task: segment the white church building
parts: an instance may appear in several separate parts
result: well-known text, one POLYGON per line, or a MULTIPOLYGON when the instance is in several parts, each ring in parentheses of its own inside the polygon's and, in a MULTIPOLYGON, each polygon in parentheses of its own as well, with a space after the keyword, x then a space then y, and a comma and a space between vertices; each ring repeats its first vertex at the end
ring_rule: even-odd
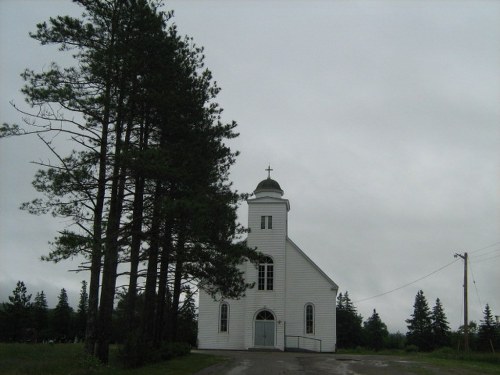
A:
POLYGON ((334 352, 336 347, 336 299, 338 287, 288 236, 288 212, 290 208, 289 200, 282 198, 283 191, 277 181, 270 178, 270 169, 268 178, 260 182, 254 192, 254 197, 248 200, 248 225, 249 231, 247 241, 249 247, 256 248, 267 257, 258 267, 249 262, 242 265, 247 282, 255 283, 254 287, 246 291, 246 295, 238 300, 225 299, 217 300, 200 290, 199 305, 198 336, 198 348, 203 349, 228 349, 233 350, 266 349, 289 350, 298 349, 327 352, 334 352))

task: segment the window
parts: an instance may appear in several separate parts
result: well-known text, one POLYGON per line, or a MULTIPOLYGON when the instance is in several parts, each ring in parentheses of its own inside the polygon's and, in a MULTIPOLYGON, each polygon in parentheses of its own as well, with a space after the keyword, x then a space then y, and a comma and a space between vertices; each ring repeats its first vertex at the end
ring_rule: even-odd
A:
POLYGON ((258 290, 273 290, 273 280, 274 274, 273 261, 270 257, 266 257, 259 265, 258 272, 258 290))
POLYGON ((261 229, 272 229, 272 216, 261 216, 261 229), (266 223, 267 221, 267 225, 266 227, 266 223))
POLYGON ((274 316, 270 311, 266 310, 263 310, 257 314, 256 319, 257 320, 265 320, 272 321, 274 320, 274 316))
POLYGON ((220 306, 220 313, 219 332, 228 332, 229 305, 226 303, 222 303, 220 306))
POLYGON ((306 334, 314 334, 314 305, 310 304, 306 304, 305 309, 305 330, 306 334))

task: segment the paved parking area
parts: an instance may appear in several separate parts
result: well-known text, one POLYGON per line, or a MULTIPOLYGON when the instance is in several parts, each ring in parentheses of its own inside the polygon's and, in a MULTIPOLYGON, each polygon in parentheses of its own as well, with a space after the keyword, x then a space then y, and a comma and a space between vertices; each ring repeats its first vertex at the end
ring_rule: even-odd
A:
POLYGON ((410 361, 406 358, 393 356, 345 355, 321 353, 271 352, 233 351, 200 350, 195 352, 216 355, 229 358, 227 362, 213 366, 203 370, 195 375, 293 375, 297 374, 316 375, 326 374, 349 375, 408 375, 415 374, 442 375, 456 375, 475 374, 459 369, 449 369, 445 370, 418 362, 410 361))

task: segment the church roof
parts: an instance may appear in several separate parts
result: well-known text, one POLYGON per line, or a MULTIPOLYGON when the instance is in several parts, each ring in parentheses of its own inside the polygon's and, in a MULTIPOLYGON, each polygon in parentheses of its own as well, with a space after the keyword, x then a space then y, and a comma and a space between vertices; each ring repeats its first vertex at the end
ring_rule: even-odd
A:
POLYGON ((287 239, 288 243, 292 245, 304 258, 304 259, 312 265, 327 281, 327 282, 331 284, 332 288, 332 290, 334 290, 338 291, 338 285, 313 261, 308 257, 306 253, 301 250, 299 246, 297 246, 288 236, 287 239))
POLYGON ((275 190, 281 192, 279 193, 283 193, 283 191, 280 186, 278 182, 268 177, 268 178, 260 182, 255 190, 255 192, 264 191, 275 190))
POLYGON ((280 186, 278 182, 274 180, 270 177, 272 169, 271 170, 270 164, 269 166, 266 170, 268 173, 268 178, 260 182, 257 186, 254 192, 256 194, 260 192, 263 192, 278 193, 281 197, 284 193, 280 186))

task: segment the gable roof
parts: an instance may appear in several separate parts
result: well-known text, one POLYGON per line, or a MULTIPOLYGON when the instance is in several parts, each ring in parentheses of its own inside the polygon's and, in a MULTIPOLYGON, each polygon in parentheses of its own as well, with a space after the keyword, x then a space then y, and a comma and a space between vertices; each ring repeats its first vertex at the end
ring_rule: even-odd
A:
POLYGON ((326 273, 309 258, 288 236, 287 238, 287 242, 298 251, 307 262, 311 264, 311 266, 317 270, 332 286, 332 289, 338 290, 338 286, 326 273))

